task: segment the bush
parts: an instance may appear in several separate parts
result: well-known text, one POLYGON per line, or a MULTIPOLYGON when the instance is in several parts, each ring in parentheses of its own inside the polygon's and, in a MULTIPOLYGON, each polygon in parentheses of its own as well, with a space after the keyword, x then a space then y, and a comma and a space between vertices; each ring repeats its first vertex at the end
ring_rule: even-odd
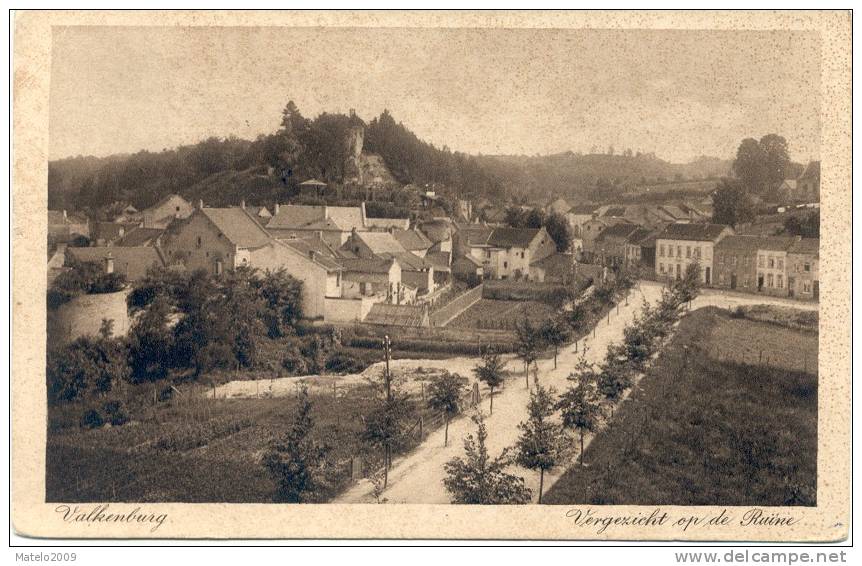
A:
POLYGON ((746 317, 746 313, 744 308, 741 306, 739 306, 730 313, 730 316, 733 318, 739 319, 743 319, 746 317))
POLYGON ((127 358, 127 352, 124 342, 114 339, 95 338, 84 336, 63 347, 49 350, 46 370, 48 385, 49 401, 53 403, 77 399, 89 390, 104 392, 110 391, 115 381, 128 379, 131 373, 127 358))
POLYGON ((120 426, 129 422, 130 419, 120 401, 112 401, 107 403, 103 407, 103 411, 108 422, 113 426, 120 426))
POLYGON ((281 367, 293 374, 297 374, 301 375, 307 373, 307 366, 305 358, 298 350, 295 349, 290 351, 282 358, 281 367))
POLYGON ((227 344, 220 342, 217 342, 208 344, 198 351, 196 356, 195 363, 196 369, 199 374, 216 369, 227 369, 231 367, 235 364, 235 358, 232 350, 227 344))
POLYGON ((90 409, 83 414, 80 421, 80 427, 88 430, 98 428, 104 426, 104 420, 98 411, 94 409, 90 409))
POLYGON ((364 370, 368 364, 364 361, 345 352, 332 352, 327 358, 325 364, 326 371, 337 373, 358 373, 364 370))

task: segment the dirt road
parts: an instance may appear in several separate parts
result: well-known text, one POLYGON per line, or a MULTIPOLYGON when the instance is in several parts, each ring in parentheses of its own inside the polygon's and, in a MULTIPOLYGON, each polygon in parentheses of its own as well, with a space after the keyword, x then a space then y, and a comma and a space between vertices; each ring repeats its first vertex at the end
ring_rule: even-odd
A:
MULTIPOLYGON (((449 446, 443 447, 443 429, 431 433, 422 445, 406 456, 395 460, 389 475, 389 486, 382 496, 391 503, 450 503, 449 496, 443 485, 444 464, 452 458, 463 455, 463 438, 468 434, 475 433, 475 426, 467 415, 453 421, 449 428, 449 446)), ((591 335, 579 342, 577 354, 573 345, 560 352, 558 359, 558 369, 554 370, 552 360, 538 361, 539 380, 545 386, 554 387, 559 393, 569 385, 566 378, 577 362, 585 342, 588 347, 587 361, 598 363, 604 356, 608 345, 622 339, 624 328, 640 310, 643 301, 654 303, 660 296, 662 287, 659 283, 643 282, 629 295, 628 305, 611 311, 610 319, 606 318, 597 324, 595 338, 591 335)), ((485 394, 479 409, 484 413, 489 436, 487 443, 491 455, 496 456, 503 448, 514 445, 518 436, 518 424, 525 419, 529 393, 524 383, 522 367, 517 359, 509 359, 509 368, 516 371, 516 375, 508 380, 504 389, 495 395, 493 416, 488 414, 490 404, 485 394)), ((773 304, 811 310, 817 310, 817 303, 806 303, 762 296, 724 293, 708 290, 693 301, 692 309, 713 305, 731 309, 740 305, 773 304)), ((339 503, 365 503, 374 502, 371 483, 363 479, 333 501, 339 503)), ((538 490, 538 473, 514 465, 510 471, 521 476, 533 491, 535 500, 538 490)), ((562 476, 566 466, 561 466, 545 476, 545 492, 562 476)))

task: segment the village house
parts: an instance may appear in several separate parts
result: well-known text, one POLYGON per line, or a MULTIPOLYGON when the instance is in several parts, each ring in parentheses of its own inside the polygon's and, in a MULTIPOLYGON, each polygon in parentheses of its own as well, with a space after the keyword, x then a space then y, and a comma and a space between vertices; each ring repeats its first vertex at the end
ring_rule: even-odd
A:
POLYGON ((393 236, 404 249, 420 257, 425 257, 434 244, 421 231, 415 229, 411 230, 391 230, 393 236))
POLYGON ((422 222, 418 227, 421 232, 432 242, 429 252, 452 252, 453 248, 453 235, 455 231, 453 222, 447 218, 443 219, 438 219, 422 222))
POLYGON ((787 275, 787 252, 796 240, 795 238, 783 237, 757 237, 756 264, 756 291, 762 293, 777 296, 788 296, 787 275))
POLYGON ((582 228, 583 224, 592 219, 596 211, 596 207, 592 205, 577 205, 570 208, 565 214, 565 216, 572 230, 573 235, 581 238, 582 228))
POLYGON ((546 213, 551 214, 561 214, 563 215, 570 211, 572 207, 563 197, 559 197, 548 204, 545 208, 546 213))
POLYGON ((493 230, 488 239, 483 265, 486 276, 497 279, 504 279, 513 278, 517 279, 530 277, 530 265, 556 253, 555 243, 544 228, 535 229, 523 228, 504 228, 500 227, 493 230))
POLYGON ((574 279, 576 262, 572 254, 554 253, 531 263, 529 269, 529 278, 533 281, 569 285, 574 279))
POLYGON ((625 264, 626 254, 626 246, 629 240, 630 236, 641 228, 634 224, 621 223, 608 227, 599 234, 594 243, 593 248, 594 256, 601 265, 618 266, 625 264))
POLYGON ((787 204, 803 202, 807 203, 812 202, 819 202, 820 194, 820 161, 810 161, 801 175, 794 179, 786 179, 779 185, 777 193, 779 203, 787 204))
POLYGON ((787 252, 786 264, 787 274, 788 296, 795 298, 819 300, 819 238, 800 238, 791 245, 787 252))
POLYGON ((708 286, 712 284, 714 271, 713 264, 714 246, 725 237, 733 234, 733 229, 729 226, 717 224, 685 223, 687 224, 671 224, 665 227, 656 237, 657 250, 655 272, 659 278, 682 278, 688 265, 697 262, 701 268, 701 282, 708 286))
POLYGON ((277 238, 288 238, 293 237, 300 238, 317 234, 324 239, 327 243, 336 248, 342 245, 353 230, 360 231, 366 231, 365 219, 366 217, 364 201, 359 207, 314 206, 294 205, 283 205, 276 204, 274 214, 266 225, 267 231, 277 238))
POLYGON ((126 247, 104 246, 93 246, 80 248, 70 247, 66 248, 67 263, 71 259, 81 262, 98 264, 107 273, 115 273, 123 275, 129 283, 143 279, 151 269, 165 267, 165 262, 159 250, 154 247, 126 247))
POLYGON ((753 235, 729 235, 716 244, 714 251, 715 255, 714 262, 715 273, 713 285, 722 288, 752 292, 757 291, 757 271, 756 267, 758 246, 761 238, 753 235))
POLYGON ((403 284, 416 289, 419 295, 425 295, 434 291, 436 287, 434 280, 434 268, 432 264, 424 259, 406 250, 393 234, 388 232, 358 232, 354 231, 339 251, 344 257, 368 259, 397 259, 401 271, 400 280, 403 284))
POLYGON ((99 221, 91 223, 90 228, 90 238, 92 242, 99 246, 105 246, 116 242, 125 236, 127 232, 131 231, 139 227, 139 223, 124 223, 99 221))
POLYGON ((165 230, 158 228, 133 227, 125 232, 120 239, 115 241, 113 245, 126 247, 149 246, 159 246, 161 237, 165 230))
POLYGON ((592 218, 582 224, 581 237, 584 252, 591 254, 595 254, 595 244, 596 240, 603 231, 608 228, 620 224, 630 224, 624 217, 615 217, 599 216, 594 214, 592 218))
POLYGON ((193 205, 177 194, 170 194, 163 198, 153 205, 143 210, 139 215, 141 220, 142 226, 146 228, 158 228, 162 229, 167 228, 170 223, 177 219, 184 219, 191 215, 194 209, 193 205))
POLYGON ((642 227, 638 227, 637 229, 630 233, 625 242, 625 251, 624 264, 627 268, 648 270, 651 274, 655 272, 655 265, 656 237, 659 231, 652 231, 642 227))
POLYGON ((201 206, 186 219, 173 226, 165 233, 162 243, 167 262, 172 265, 179 265, 188 270, 204 270, 217 276, 243 266, 272 271, 283 269, 290 275, 303 282, 303 311, 307 318, 324 318, 326 297, 339 297, 341 293, 341 269, 338 263, 313 251, 308 251, 294 243, 275 240, 246 209, 238 208, 210 208, 201 206))

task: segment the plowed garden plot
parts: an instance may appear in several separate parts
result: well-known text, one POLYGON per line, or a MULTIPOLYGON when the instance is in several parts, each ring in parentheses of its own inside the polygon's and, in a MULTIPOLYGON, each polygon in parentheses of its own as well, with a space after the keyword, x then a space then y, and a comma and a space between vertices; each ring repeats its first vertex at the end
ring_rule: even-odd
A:
POLYGON ((550 305, 539 301, 520 301, 485 299, 481 299, 449 323, 446 327, 465 328, 514 330, 516 324, 527 318, 534 323, 540 323, 551 317, 556 310, 550 305))

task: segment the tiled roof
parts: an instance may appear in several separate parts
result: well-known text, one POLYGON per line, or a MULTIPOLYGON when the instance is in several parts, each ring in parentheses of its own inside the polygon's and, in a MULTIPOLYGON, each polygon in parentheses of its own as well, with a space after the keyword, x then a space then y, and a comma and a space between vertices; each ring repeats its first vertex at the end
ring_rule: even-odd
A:
POLYGON ((385 253, 395 254, 407 251, 404 247, 394 236, 388 232, 362 232, 355 235, 367 245, 373 254, 378 255, 385 253))
POLYGON ((171 200, 175 198, 182 200, 190 208, 191 204, 179 195, 174 193, 175 194, 169 194, 164 197, 154 204, 144 210, 144 212, 153 210, 162 206, 166 204, 171 200))
POLYGON ((338 260, 343 267, 344 271, 366 273, 388 273, 394 260, 381 258, 377 259, 349 258, 343 258, 338 260))
POLYGON ((324 206, 283 205, 279 207, 278 213, 273 216, 267 224, 267 228, 274 229, 288 229, 303 228, 312 223, 326 218, 326 210, 324 206))
POLYGON ((494 230, 494 228, 486 225, 471 225, 467 227, 459 228, 458 233, 466 245, 471 246, 475 246, 486 245, 491 234, 494 230))
POLYGON ((99 246, 100 247, 67 248, 66 253, 79 261, 102 263, 110 253, 114 260, 114 269, 116 273, 123 273, 129 281, 135 281, 144 277, 151 267, 164 267, 164 262, 157 249, 153 247, 133 247, 99 246))
POLYGON ((398 305, 382 303, 377 303, 372 306, 363 322, 373 324, 407 326, 419 327, 425 325, 427 321, 427 312, 422 306, 408 305, 398 305))
MULTIPOLYGON (((627 242, 632 244, 636 244, 640 245, 643 241, 654 235, 651 231, 645 228, 640 227, 636 227, 636 229, 629 234, 627 238, 627 242)), ((653 241, 654 243, 654 236, 653 241)))
POLYGON ((700 241, 715 241, 720 235, 728 226, 720 224, 700 224, 702 223, 688 224, 679 223, 675 224, 668 224, 656 238, 663 239, 685 240, 700 241))
POLYGON ((201 213, 205 215, 231 243, 241 248, 254 248, 268 244, 272 238, 268 232, 245 210, 240 208, 202 208, 201 213))
POLYGON ((432 252, 427 254, 425 258, 428 262, 432 264, 435 270, 442 271, 450 271, 451 254, 447 252, 438 251, 440 252, 432 252))
POLYGON ((285 243, 291 244, 295 242, 299 242, 299 247, 305 250, 315 250, 319 255, 333 259, 339 257, 339 254, 324 240, 315 233, 305 236, 299 237, 277 238, 285 243))
POLYGON ((411 251, 426 250, 432 246, 432 242, 423 234, 419 230, 413 229, 415 230, 397 230, 392 233, 393 237, 399 242, 404 249, 411 251))
POLYGON ((819 238, 803 238, 798 240, 792 245, 788 251, 791 253, 806 254, 812 254, 819 257, 819 238))
POLYGON ((627 238, 640 227, 636 226, 638 225, 625 223, 618 223, 607 228, 600 233, 597 239, 600 240, 606 240, 610 238, 627 238))
POLYGON ((361 207, 350 207, 326 206, 325 211, 326 217, 330 219, 344 231, 350 231, 354 229, 361 230, 365 228, 362 211, 361 207))
POLYGON ((449 222, 442 220, 431 220, 433 221, 424 222, 418 227, 433 243, 437 243, 448 240, 451 238, 452 231, 449 222))
POLYGON ((341 269, 341 264, 332 257, 319 253, 315 246, 302 239, 287 239, 285 240, 276 240, 277 243, 292 249, 300 254, 316 263, 328 271, 336 271, 341 269))
POLYGON ((488 244, 495 247, 507 248, 516 247, 524 248, 528 247, 542 229, 501 227, 502 228, 495 228, 489 237, 488 244))
POLYGON ((116 246, 132 247, 149 245, 163 233, 164 233, 164 229, 156 228, 151 228, 137 227, 126 233, 121 239, 116 242, 116 246))
POLYGON ((759 249, 762 239, 761 237, 753 235, 733 235, 723 238, 716 246, 716 251, 734 251, 755 252, 759 249))
POLYGON ((403 270, 408 271, 420 271, 432 268, 434 266, 430 262, 410 252, 402 252, 398 253, 386 253, 380 254, 380 257, 387 259, 392 258, 396 259, 403 270))
POLYGON ((608 217, 620 217, 624 216, 626 211, 625 207, 610 207, 604 212, 603 216, 608 217))

